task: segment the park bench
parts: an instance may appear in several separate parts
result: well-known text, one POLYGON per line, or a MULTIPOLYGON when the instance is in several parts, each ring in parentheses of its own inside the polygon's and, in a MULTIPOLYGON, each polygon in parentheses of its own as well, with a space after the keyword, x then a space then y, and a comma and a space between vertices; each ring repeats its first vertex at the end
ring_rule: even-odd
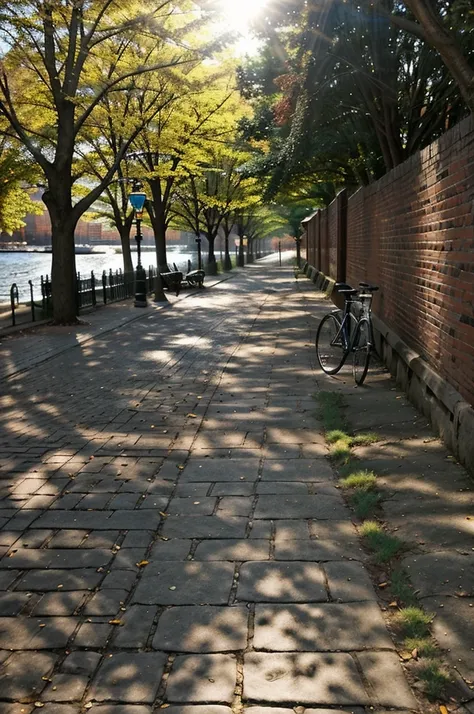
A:
MULTIPOLYGON (((188 271, 184 278, 184 282, 186 282, 189 287, 197 287, 202 288, 205 276, 205 271, 201 269, 189 270, 190 265, 190 261, 188 261, 188 271)), ((174 271, 178 272, 177 266, 173 262, 174 271)))
POLYGON ((182 285, 183 279, 183 272, 176 270, 171 272, 159 273, 164 287, 170 291, 173 289, 178 297, 182 285))

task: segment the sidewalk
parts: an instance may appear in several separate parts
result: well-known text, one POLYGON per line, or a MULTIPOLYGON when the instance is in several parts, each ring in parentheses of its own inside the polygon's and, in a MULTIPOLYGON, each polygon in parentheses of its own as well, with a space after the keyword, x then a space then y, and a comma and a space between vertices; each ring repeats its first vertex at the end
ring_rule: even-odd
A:
MULTIPOLYGON (((314 369, 314 318, 329 307, 308 281, 295 282, 292 270, 255 264, 234 275, 233 279, 175 302, 171 309, 142 311, 124 306, 105 330, 99 311, 83 333, 46 330, 40 337, 11 338, 0 345, 7 368, 2 384, 0 450, 0 706, 0 714, 29 714, 39 704, 45 714, 74 714, 91 709, 101 714, 151 714, 153 708, 177 714, 308 714, 428 711, 409 687, 369 574, 369 563, 330 466, 312 394, 319 389, 339 389, 346 394, 349 418, 365 430, 372 419, 389 444, 366 446, 361 458, 381 461, 388 489, 396 492, 388 504, 407 504, 388 515, 401 518, 411 540, 410 522, 422 525, 419 508, 411 515, 414 488, 443 495, 427 499, 426 514, 451 505, 440 542, 433 527, 411 566, 421 588, 431 595, 432 563, 418 560, 443 548, 450 566, 456 550, 472 551, 465 520, 457 539, 453 525, 468 506, 464 472, 449 460, 421 424, 416 425, 420 440, 413 439, 415 412, 407 405, 398 414, 389 399, 399 397, 384 374, 369 375, 367 388, 355 390, 348 382, 321 377, 314 369), (430 479, 421 481, 408 467, 412 460, 427 459, 432 466, 439 457, 449 470, 425 467, 430 479), (400 470, 393 460, 398 448, 409 454, 400 470)), ((466 554, 462 587, 468 596, 455 602, 467 607, 472 603, 472 554, 466 554)), ((451 593, 446 572, 438 572, 439 598, 451 593)), ((465 642, 449 646, 465 664, 462 675, 473 669, 465 652, 457 651, 465 642)), ((474 710, 472 703, 456 710, 465 714, 474 710)), ((458 633, 465 639, 468 619, 458 633)))

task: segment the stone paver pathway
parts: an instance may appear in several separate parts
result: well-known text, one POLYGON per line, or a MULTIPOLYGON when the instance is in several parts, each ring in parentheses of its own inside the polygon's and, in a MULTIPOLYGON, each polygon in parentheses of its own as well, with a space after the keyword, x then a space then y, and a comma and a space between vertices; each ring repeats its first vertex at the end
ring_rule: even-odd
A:
POLYGON ((314 416, 311 324, 290 270, 255 266, 162 312, 151 311, 113 331, 83 343, 2 382, 0 484, 0 714, 29 714, 38 702, 45 714, 74 714, 87 708, 105 714, 149 714, 153 707, 175 714, 288 714, 297 712, 331 714, 419 710, 385 627, 351 518, 333 478, 320 428, 314 416))

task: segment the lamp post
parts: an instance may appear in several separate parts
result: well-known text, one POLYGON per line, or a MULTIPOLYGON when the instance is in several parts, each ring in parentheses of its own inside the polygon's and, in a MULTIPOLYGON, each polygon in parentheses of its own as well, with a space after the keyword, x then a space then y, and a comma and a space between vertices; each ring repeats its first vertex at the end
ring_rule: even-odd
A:
POLYGON ((201 243, 202 239, 199 237, 197 238, 196 238, 198 257, 198 269, 201 270, 202 268, 202 262, 201 243))
POLYGON ((302 236, 295 236, 296 248, 296 265, 299 270, 301 267, 301 244, 302 236))
POLYGON ((143 209, 147 195, 139 190, 140 186, 137 181, 134 184, 133 191, 129 196, 129 201, 135 213, 137 252, 137 264, 135 274, 135 307, 148 307, 146 292, 146 273, 141 264, 141 243, 142 239, 141 224, 143 209))

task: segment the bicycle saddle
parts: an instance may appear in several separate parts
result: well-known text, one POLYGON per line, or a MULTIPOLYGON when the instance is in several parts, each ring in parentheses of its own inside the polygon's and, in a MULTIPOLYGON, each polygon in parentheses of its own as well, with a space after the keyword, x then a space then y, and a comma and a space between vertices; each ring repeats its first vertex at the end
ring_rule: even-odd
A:
POLYGON ((379 287, 377 286, 370 285, 369 283, 361 282, 360 281, 359 286, 362 288, 367 291, 372 292, 379 290, 379 287))

